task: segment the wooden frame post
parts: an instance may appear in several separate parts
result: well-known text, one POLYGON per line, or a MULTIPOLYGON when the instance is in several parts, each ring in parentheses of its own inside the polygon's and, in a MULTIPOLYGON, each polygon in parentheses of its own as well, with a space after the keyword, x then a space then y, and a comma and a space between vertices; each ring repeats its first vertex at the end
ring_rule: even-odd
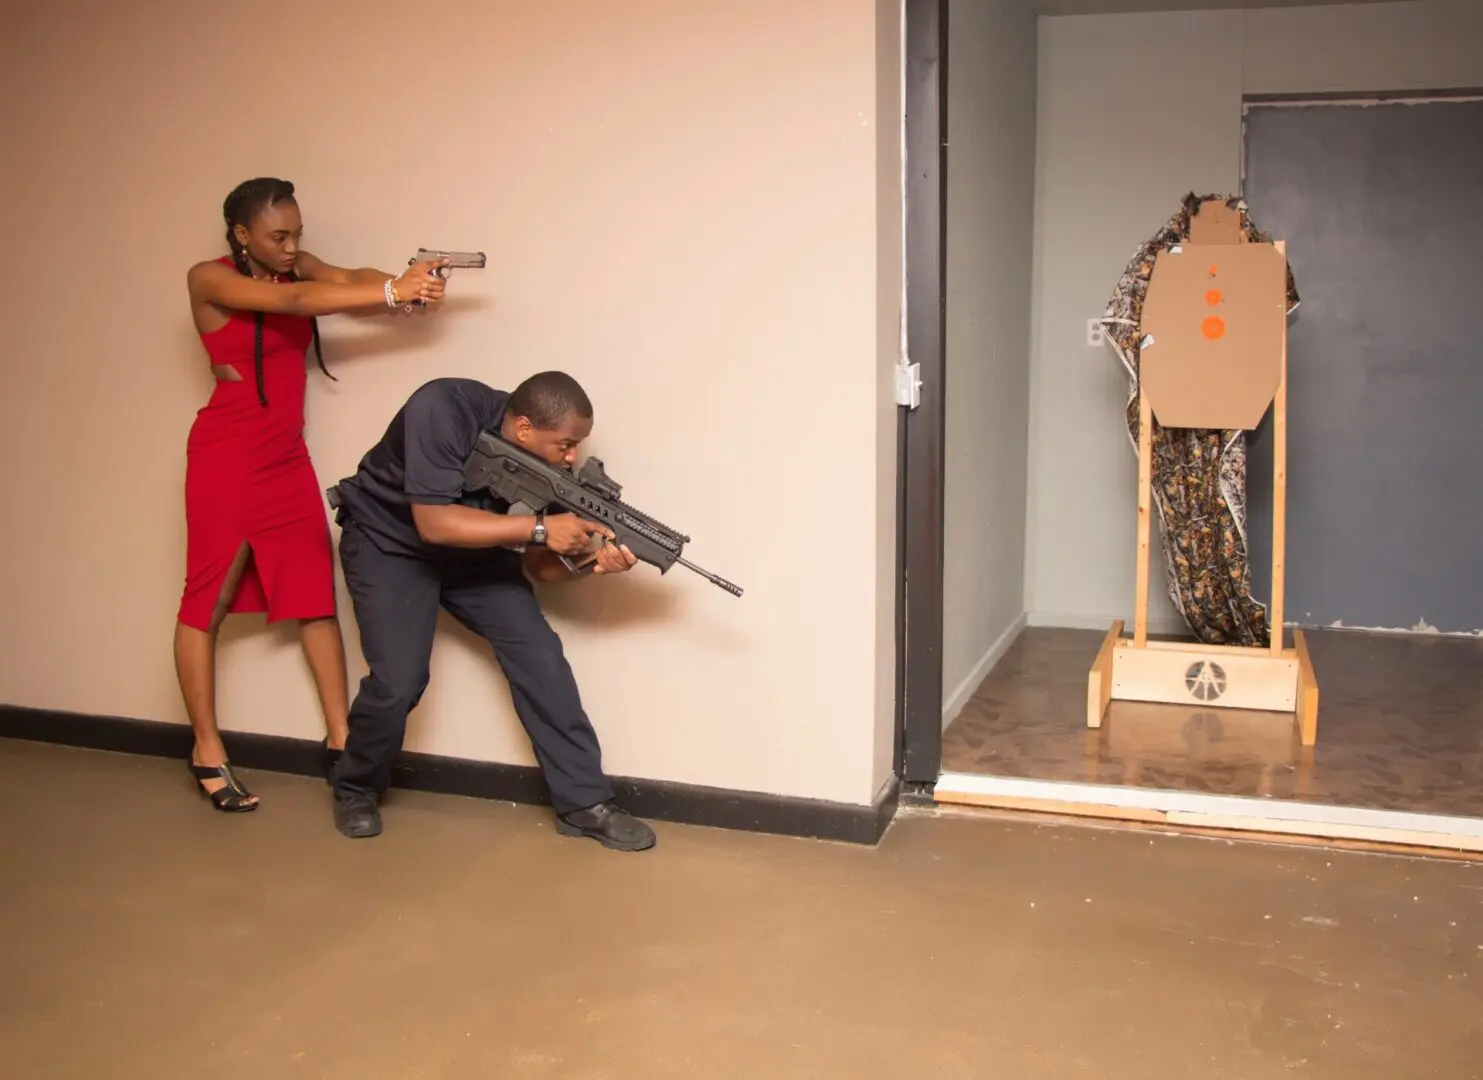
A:
MULTIPOLYGON (((1140 389, 1137 586, 1132 640, 1123 637, 1123 623, 1114 622, 1103 641, 1088 677, 1087 720, 1089 728, 1099 728, 1112 700, 1125 700, 1294 713, 1302 745, 1310 748, 1317 740, 1318 687, 1302 630, 1294 630, 1294 647, 1286 647, 1284 624, 1287 446, 1287 337, 1285 318, 1281 340, 1280 375, 1273 401, 1274 465, 1272 555, 1272 598, 1267 612, 1271 643, 1265 648, 1148 640, 1147 625, 1151 563, 1153 410, 1147 394, 1140 389)), ((1285 242, 1277 241, 1274 245, 1286 257, 1285 242)))
POLYGON ((1151 490, 1153 418, 1147 395, 1140 394, 1138 458, 1138 523, 1135 618, 1134 625, 1134 642, 1140 648, 1146 646, 1150 580, 1152 515, 1152 499, 1151 490))
MULTIPOLYGON (((1287 459, 1287 334, 1284 326, 1281 347, 1279 380, 1273 403, 1272 422, 1273 442, 1272 533, 1271 564, 1271 597, 1268 613, 1271 652, 1274 657, 1282 655, 1285 644, 1285 567, 1287 459)), ((1274 246, 1285 255, 1285 241, 1275 241, 1274 246)))

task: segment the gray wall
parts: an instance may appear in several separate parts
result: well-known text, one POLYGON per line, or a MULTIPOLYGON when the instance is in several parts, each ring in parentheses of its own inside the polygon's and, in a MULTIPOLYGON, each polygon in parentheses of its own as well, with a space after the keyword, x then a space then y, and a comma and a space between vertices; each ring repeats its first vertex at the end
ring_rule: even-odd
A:
POLYGON ((1036 20, 1029 0, 954 0, 949 9, 946 365, 947 453, 945 509, 944 721, 950 721, 1023 624, 1028 382, 1036 122, 1036 20))
MULTIPOLYGON (((1235 190, 1240 182, 1242 94, 1483 86, 1483 3, 1419 2, 1354 6, 1041 19, 1039 31, 1040 77, 1026 606, 1033 624, 1104 627, 1108 619, 1132 617, 1136 531, 1136 460, 1122 421, 1127 384, 1119 363, 1105 348, 1086 346, 1086 319, 1100 314, 1122 268, 1137 246, 1163 223, 1188 190, 1235 190)), ((1156 565, 1151 609, 1155 625, 1178 626, 1156 565)), ((1252 205, 1259 224, 1266 221, 1261 205, 1252 205)))
MULTIPOLYGON (((1247 120, 1246 197, 1266 230, 1286 239, 1302 302, 1289 336, 1288 621, 1306 625, 1381 627, 1433 626, 1445 632, 1483 628, 1483 498, 1483 353, 1477 333, 1483 235, 1483 102, 1252 108, 1247 120)), ((1248 461, 1253 579, 1263 596, 1270 587, 1271 415, 1253 440, 1248 461)))

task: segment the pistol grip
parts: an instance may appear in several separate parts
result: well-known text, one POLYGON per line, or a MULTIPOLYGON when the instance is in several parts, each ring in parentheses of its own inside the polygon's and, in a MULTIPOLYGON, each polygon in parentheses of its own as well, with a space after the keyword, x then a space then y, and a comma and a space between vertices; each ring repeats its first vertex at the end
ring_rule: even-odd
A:
MULTIPOLYGON (((429 276, 437 277, 447 280, 451 274, 451 268, 447 267, 438 267, 429 271, 429 276)), ((422 307, 426 307, 426 302, 420 299, 411 301, 412 305, 422 307)), ((415 258, 409 259, 409 265, 413 265, 417 260, 415 258)))

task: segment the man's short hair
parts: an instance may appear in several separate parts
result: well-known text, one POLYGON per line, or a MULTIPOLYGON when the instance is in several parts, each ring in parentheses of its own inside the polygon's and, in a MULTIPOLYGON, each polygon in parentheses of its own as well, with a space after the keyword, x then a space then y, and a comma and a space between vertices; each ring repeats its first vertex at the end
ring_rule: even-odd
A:
POLYGON ((512 416, 525 416, 537 429, 550 430, 557 428, 573 412, 581 419, 590 420, 593 415, 593 407, 585 391, 571 376, 559 371, 548 371, 532 375, 517 386, 510 396, 506 409, 512 416))

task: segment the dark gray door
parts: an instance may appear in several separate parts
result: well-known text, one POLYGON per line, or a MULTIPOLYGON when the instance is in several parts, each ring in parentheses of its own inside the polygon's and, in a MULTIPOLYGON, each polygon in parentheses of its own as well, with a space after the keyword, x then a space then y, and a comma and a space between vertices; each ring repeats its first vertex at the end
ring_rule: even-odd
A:
MULTIPOLYGON (((1287 621, 1309 626, 1411 627, 1423 620, 1445 632, 1483 628, 1483 229, 1483 101, 1409 104, 1252 107, 1247 118, 1247 201, 1258 227, 1285 241, 1302 303, 1289 329, 1287 621)), ((1257 597, 1269 596, 1271 523, 1271 413, 1253 438, 1248 457, 1249 537, 1257 597)))

